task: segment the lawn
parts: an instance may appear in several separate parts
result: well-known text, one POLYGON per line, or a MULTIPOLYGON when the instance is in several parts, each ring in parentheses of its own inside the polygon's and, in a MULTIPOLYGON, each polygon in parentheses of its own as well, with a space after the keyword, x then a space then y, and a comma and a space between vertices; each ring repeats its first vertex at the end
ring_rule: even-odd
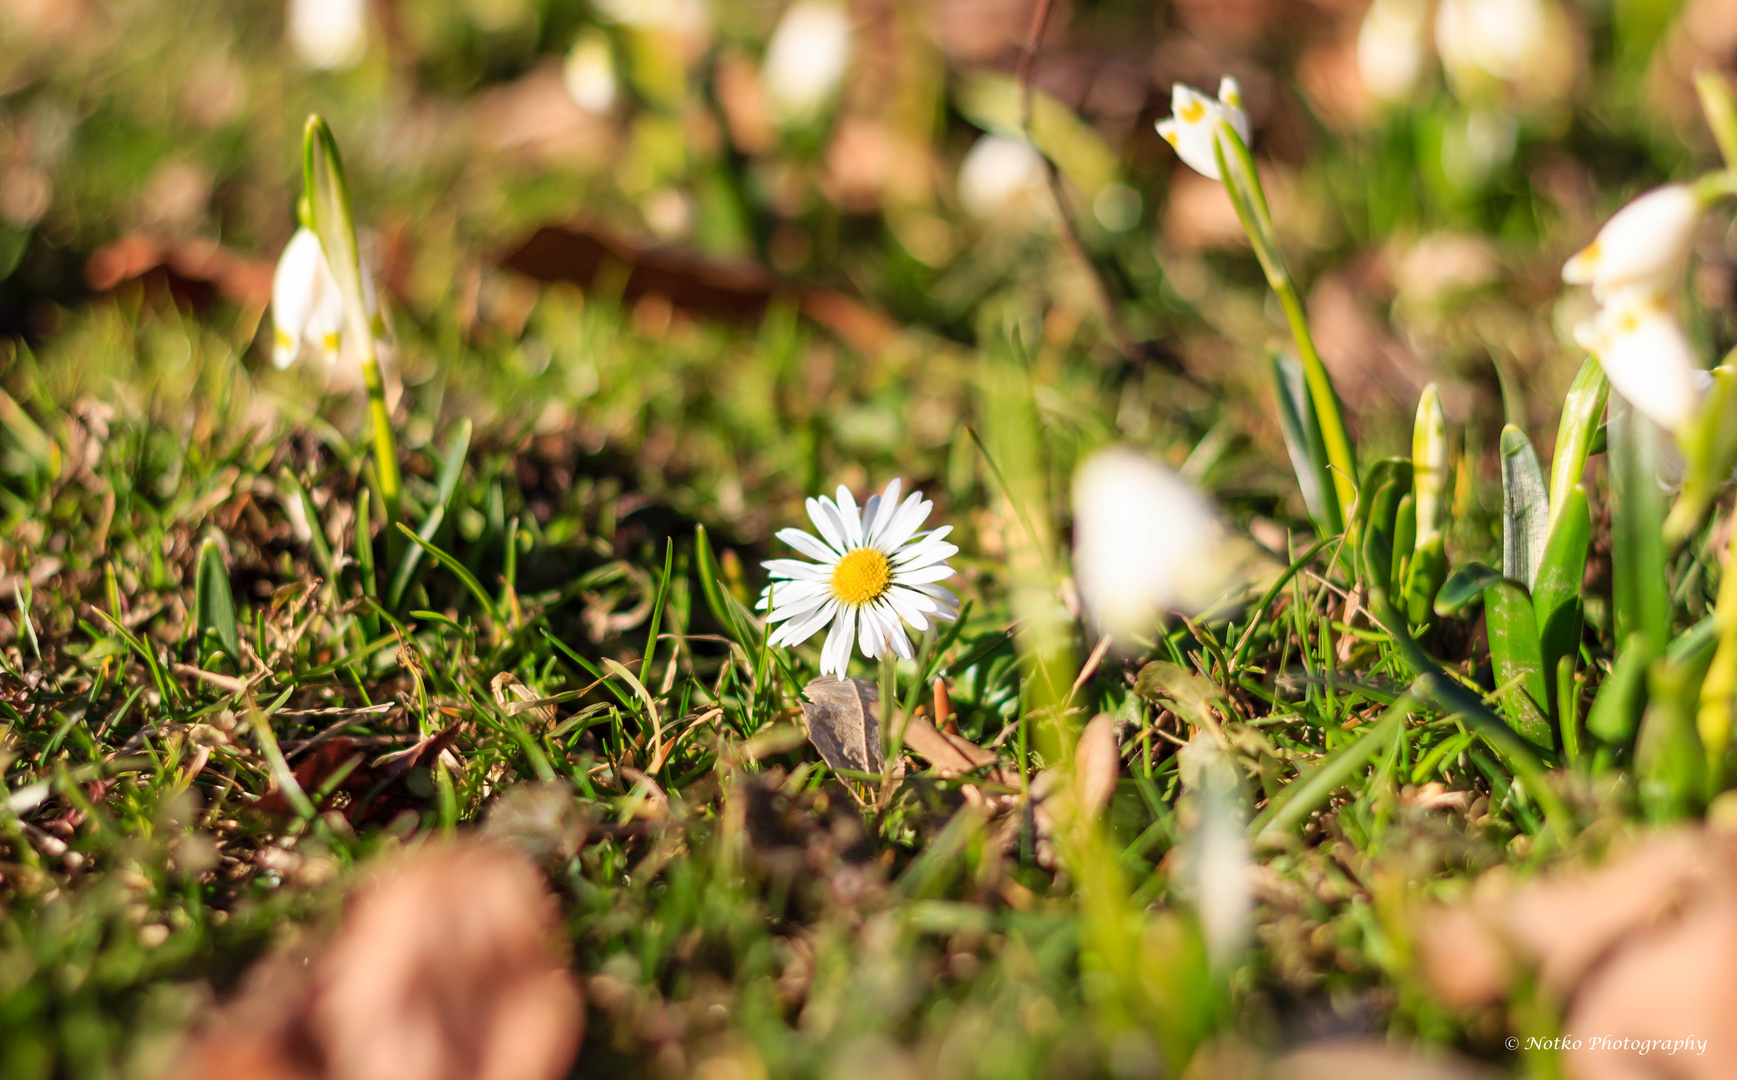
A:
POLYGON ((1727 0, 1442 0, 1032 3, 661 0, 0 1, 0 1077, 34 1078, 1087 1077, 1725 1077, 1736 1071, 1737 583, 1730 481, 1737 463, 1737 41, 1727 0))

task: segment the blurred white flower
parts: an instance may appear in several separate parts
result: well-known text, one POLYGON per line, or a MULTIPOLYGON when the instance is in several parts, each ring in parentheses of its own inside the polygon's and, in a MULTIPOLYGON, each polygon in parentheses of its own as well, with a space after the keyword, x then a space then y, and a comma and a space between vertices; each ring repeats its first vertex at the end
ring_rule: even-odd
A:
POLYGON ((1548 49, 1549 14, 1543 0, 1441 0, 1437 10, 1435 28, 1436 44, 1450 76, 1461 82, 1481 75, 1510 82, 1524 76, 1526 67, 1548 49))
POLYGON ((367 48, 366 0, 290 0, 287 15, 287 36, 298 58, 306 65, 315 69, 332 70, 354 67, 363 57, 367 48))
POLYGON ((1593 319, 1575 328, 1576 341, 1598 358, 1613 389, 1644 415, 1667 431, 1677 431, 1692 416, 1701 394, 1696 373, 1700 368, 1689 340, 1662 296, 1647 287, 1632 287, 1609 295, 1593 319))
POLYGON ((1473 109, 1466 114, 1462 123, 1449 123, 1443 128, 1441 166, 1444 174, 1458 188, 1469 191, 1478 189, 1500 168, 1505 166, 1513 159, 1519 130, 1517 118, 1509 111, 1497 109, 1473 109))
MULTIPOLYGON (((305 351, 310 351, 332 364, 344 353, 345 322, 342 295, 316 235, 304 226, 294 234, 281 255, 274 274, 272 308, 274 331, 272 357, 275 367, 287 368, 305 351)), ((372 276, 364 265, 362 275, 363 292, 370 323, 377 339, 384 343, 388 338, 372 276)))
POLYGON ((962 206, 973 216, 986 219, 1017 213, 1027 217, 1047 205, 1043 161, 1037 150, 1024 140, 990 133, 980 138, 965 155, 959 170, 958 191, 962 206))
POLYGON ((1112 448, 1095 453, 1078 468, 1073 484, 1075 579, 1088 611, 1104 628, 1119 637, 1149 632, 1161 616, 1172 610, 1198 611, 1219 597, 1232 563, 1221 521, 1211 504, 1176 473, 1129 448, 1112 448))
POLYGON ((1254 897, 1249 885, 1250 857, 1236 765, 1206 732, 1198 732, 1177 753, 1180 774, 1194 823, 1184 840, 1181 862, 1183 884, 1193 900, 1212 965, 1221 969, 1236 960, 1248 944, 1254 897))
POLYGON ((769 611, 767 625, 783 623, 768 639, 772 646, 797 645, 831 623, 822 651, 820 673, 845 677, 854 644, 871 660, 888 655, 909 659, 915 656, 903 622, 923 633, 934 622, 957 618, 958 599, 939 583, 956 573, 945 561, 959 550, 945 540, 952 526, 919 533, 933 505, 915 491, 900 504, 900 481, 894 479, 881 495, 871 496, 859 512, 849 488, 839 486, 836 501, 823 496, 807 500, 807 510, 820 536, 792 527, 780 531, 777 537, 816 562, 780 558, 763 563, 774 582, 762 593, 757 608, 769 611))
POLYGON ((1563 280, 1572 284, 1591 284, 1594 296, 1602 301, 1613 292, 1638 286, 1662 293, 1674 291, 1686 263, 1704 207, 1697 195, 1686 184, 1669 184, 1653 189, 1627 204, 1607 221, 1590 244, 1571 258, 1563 268, 1563 280))
POLYGON ((843 4, 828 0, 798 0, 785 11, 769 41, 761 78, 774 116, 788 125, 811 120, 829 102, 842 82, 850 59, 852 32, 848 14, 843 4))
POLYGON ((616 100, 617 85, 612 56, 607 38, 599 32, 593 31, 581 36, 574 44, 563 65, 563 82, 568 95, 580 108, 595 114, 606 113, 616 100))
POLYGON ((1385 101, 1399 101, 1408 98, 1419 86, 1429 54, 1428 8, 1424 0, 1374 0, 1360 26, 1356 44, 1356 60, 1361 81, 1370 94, 1385 101))
POLYGON ((1220 121, 1229 124, 1247 145, 1251 138, 1251 129, 1243 106, 1238 83, 1233 77, 1225 76, 1221 81, 1218 100, 1213 99, 1179 82, 1173 86, 1172 116, 1157 122, 1156 130, 1174 148, 1185 164, 1209 178, 1220 179, 1214 148, 1215 132, 1220 121))

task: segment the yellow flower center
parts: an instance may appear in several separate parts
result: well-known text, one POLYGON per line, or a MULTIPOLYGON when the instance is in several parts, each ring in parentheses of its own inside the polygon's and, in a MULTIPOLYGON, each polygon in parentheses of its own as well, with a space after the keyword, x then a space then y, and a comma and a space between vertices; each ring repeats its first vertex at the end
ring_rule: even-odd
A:
POLYGON ((1198 123, 1205 115, 1205 107, 1200 101, 1193 99, 1187 100, 1177 114, 1178 118, 1189 124, 1198 123))
POLYGON ((852 550, 842 557, 836 565, 831 577, 831 590, 836 599, 847 605, 860 606, 876 599, 886 592, 891 582, 891 565, 885 554, 874 548, 865 547, 852 550))

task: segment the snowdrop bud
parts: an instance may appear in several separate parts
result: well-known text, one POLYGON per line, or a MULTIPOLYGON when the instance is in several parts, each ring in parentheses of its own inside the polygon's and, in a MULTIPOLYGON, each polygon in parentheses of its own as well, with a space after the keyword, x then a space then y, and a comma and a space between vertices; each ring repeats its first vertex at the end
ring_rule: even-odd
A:
POLYGON ((1629 288, 1609 296, 1594 318, 1576 328, 1576 340, 1599 360, 1613 389, 1644 415, 1666 430, 1678 431, 1692 416, 1701 394, 1697 382, 1698 362, 1683 329, 1667 308, 1663 298, 1649 289, 1629 288))
POLYGON ((1251 140, 1251 131, 1236 79, 1226 75, 1221 83, 1217 101, 1179 82, 1173 88, 1172 116, 1157 122, 1157 131, 1174 148, 1185 164, 1211 179, 1220 179, 1214 147, 1215 133, 1220 122, 1226 123, 1235 130, 1245 144, 1251 140))
MULTIPOLYGON (((344 348, 344 313, 342 297, 316 234, 304 227, 298 229, 284 249, 274 273, 272 300, 273 336, 272 362, 280 369, 289 367, 306 348, 330 363, 337 361, 344 348)), ((378 341, 388 340, 372 276, 364 267, 362 277, 364 300, 369 320, 378 341)))
POLYGON ((812 118, 826 105, 841 84, 850 58, 852 29, 844 6, 831 0, 798 0, 783 15, 769 42, 762 77, 773 113, 785 123, 802 123, 812 118))
POLYGON ((575 43, 563 64, 563 82, 569 96, 579 107, 590 113, 599 114, 607 112, 615 101, 617 89, 612 57, 607 39, 600 33, 594 31, 581 36, 575 43))
POLYGON ((959 198, 965 209, 974 216, 987 219, 1017 212, 1027 216, 1038 207, 1044 205, 1044 165, 1037 151, 1026 140, 991 134, 979 139, 967 153, 960 166, 958 185, 959 198))
POLYGON ((1400 101, 1410 96, 1418 86, 1424 70, 1428 47, 1427 6, 1422 0, 1375 0, 1361 23, 1356 44, 1356 57, 1359 74, 1364 86, 1374 97, 1388 101, 1400 101))
POLYGON ((1079 467, 1074 483, 1075 544, 1074 549, 1076 580, 1090 614, 1118 637, 1149 631, 1162 615, 1172 610, 1199 610, 1214 600, 1226 579, 1228 566, 1224 532, 1214 508, 1179 476, 1132 449, 1115 448, 1097 452, 1079 467))
POLYGON ((355 66, 364 56, 367 44, 366 0, 290 0, 288 9, 287 36, 298 58, 309 67, 325 70, 345 69, 355 66))
POLYGON ((1674 290, 1692 245, 1695 231, 1704 208, 1700 199, 1686 184, 1669 184, 1653 189, 1630 202, 1609 219, 1589 245, 1570 259, 1563 268, 1563 280, 1571 284, 1591 284, 1595 297, 1601 300, 1616 290, 1639 286, 1662 293, 1674 290))

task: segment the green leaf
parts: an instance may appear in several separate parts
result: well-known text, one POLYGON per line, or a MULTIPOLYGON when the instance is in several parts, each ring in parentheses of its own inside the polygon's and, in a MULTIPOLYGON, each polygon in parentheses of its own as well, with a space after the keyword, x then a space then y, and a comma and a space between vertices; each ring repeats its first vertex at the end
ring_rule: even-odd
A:
POLYGON ((1612 535, 1613 596, 1617 641, 1621 642, 1634 632, 1645 632, 1656 649, 1670 640, 1672 602, 1667 577, 1667 555, 1663 534, 1663 497, 1657 481, 1656 453, 1660 432, 1651 422, 1618 398, 1611 402, 1610 462, 1613 492, 1612 535))
POLYGON ((1648 672, 1649 702, 1643 718, 1635 749, 1635 768, 1641 805, 1652 821, 1675 821, 1699 812, 1708 800, 1708 759, 1696 726, 1700 683, 1708 665, 1706 656, 1685 663, 1666 656, 1654 661, 1648 672))
MULTIPOLYGON (((473 430, 472 422, 468 418, 460 421, 444 455, 438 476, 436 502, 416 534, 423 542, 431 542, 445 521, 464 466, 473 430)), ((397 611, 420 562, 422 546, 412 546, 405 550, 388 591, 387 609, 397 611)))
POLYGON ((1508 687, 1502 698, 1504 711, 1511 724, 1522 736, 1546 751, 1553 749, 1555 742, 1549 718, 1549 684, 1543 662, 1532 599, 1518 583, 1504 578, 1485 588, 1485 614, 1492 662, 1498 687, 1508 687))
POLYGON ((305 195, 313 229, 318 237, 343 301, 346 323, 345 331, 359 341, 372 340, 373 332, 367 315, 353 215, 344 169, 334 136, 321 116, 314 114, 308 117, 304 129, 303 159, 305 195))
POLYGON ((1441 617, 1451 617, 1473 603, 1482 599, 1487 586, 1503 577, 1501 573, 1481 562, 1471 561, 1456 567, 1441 586, 1434 599, 1434 612, 1441 617))
POLYGON ((1545 552, 1532 593, 1532 600, 1541 648, 1543 671, 1555 672, 1558 659, 1577 651, 1582 629, 1582 606, 1580 595, 1591 534, 1591 525, 1587 495, 1583 487, 1576 485, 1570 489, 1563 508, 1551 528, 1545 552))
POLYGON ((202 641, 207 633, 213 633, 229 657, 239 665, 241 653, 236 624, 235 607, 226 567, 216 540, 208 537, 202 543, 196 571, 195 594, 196 635, 202 641))
POLYGON ((1554 528, 1582 476, 1605 410, 1609 393, 1609 383, 1597 359, 1588 357, 1583 363, 1568 391, 1562 408, 1550 478, 1549 509, 1550 527, 1554 528))
POLYGON ((1587 716, 1586 730, 1611 749, 1620 752, 1626 749, 1633 738, 1639 717, 1647 669, 1655 654, 1655 649, 1643 631, 1630 635, 1620 648, 1615 663, 1600 687, 1587 716))
POLYGON ((1434 609, 1434 604, 1447 572, 1447 560, 1442 536, 1438 534, 1416 549, 1408 566, 1402 586, 1402 598, 1406 615, 1412 625, 1422 625, 1428 621, 1434 609))
POLYGON ((1323 438, 1300 364, 1287 353, 1274 348, 1268 356, 1277 400, 1280 427, 1305 505, 1310 516, 1324 535, 1332 535, 1341 531, 1336 502, 1330 500, 1331 484, 1323 438))
POLYGON ((1503 575, 1531 588, 1544 555, 1547 538, 1549 515, 1548 495, 1538 459, 1529 439, 1517 426, 1509 425, 1503 429, 1500 441, 1503 487, 1503 575))

